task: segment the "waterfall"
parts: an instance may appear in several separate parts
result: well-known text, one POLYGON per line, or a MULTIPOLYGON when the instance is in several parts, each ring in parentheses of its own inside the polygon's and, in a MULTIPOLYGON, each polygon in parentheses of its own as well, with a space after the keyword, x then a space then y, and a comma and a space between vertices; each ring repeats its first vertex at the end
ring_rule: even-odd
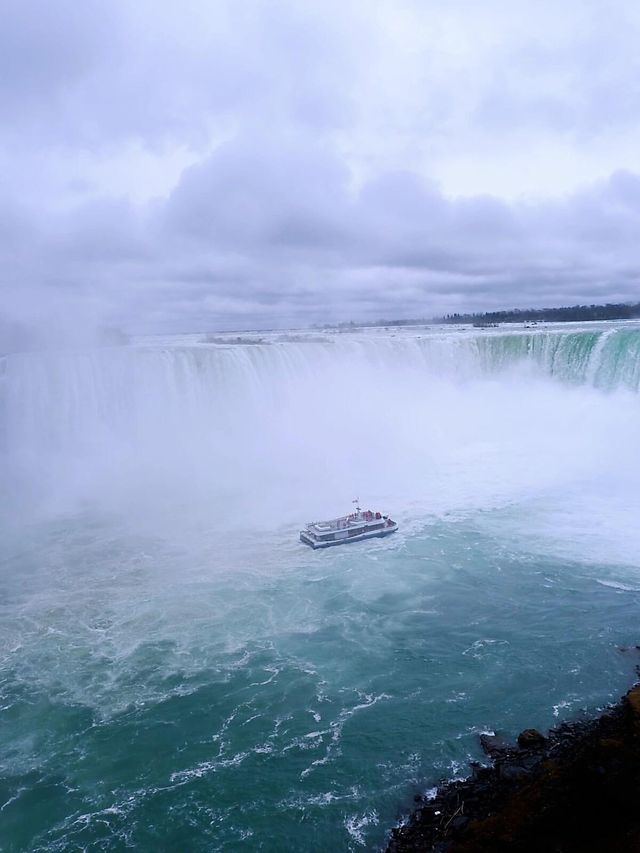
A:
POLYGON ((494 372, 527 361, 552 378, 571 383, 585 383, 604 390, 623 388, 636 391, 640 388, 640 328, 610 328, 605 330, 591 331, 538 332, 531 334, 495 334, 475 338, 479 361, 484 370, 494 372))
POLYGON ((246 418, 275 405, 290 393, 331 394, 332 385, 352 382, 353 389, 376 372, 384 382, 399 370, 416 378, 470 379, 496 375, 524 366, 563 383, 586 384, 606 391, 621 388, 637 391, 640 386, 640 328, 616 328, 603 330, 520 333, 327 335, 323 338, 264 341, 259 344, 147 346, 67 352, 28 353, 6 356, 0 362, 0 419, 4 446, 45 450, 99 443, 106 435, 139 436, 151 420, 173 431, 186 422, 207 422, 212 428, 226 425, 234 410, 246 418))
POLYGON ((141 342, 133 346, 76 351, 36 352, 9 355, 0 360, 0 457, 5 483, 27 480, 75 492, 94 493, 119 475, 152 491, 182 480, 189 488, 214 482, 228 495, 234 486, 248 491, 255 482, 279 483, 283 492, 309 487, 313 476, 326 478, 328 494, 333 483, 364 480, 366 470, 374 470, 378 479, 397 480, 399 467, 411 468, 418 457, 462 458, 462 451, 477 455, 478 430, 491 445, 511 439, 502 435, 504 416, 527 404, 532 379, 548 388, 519 430, 534 430, 533 422, 544 411, 551 418, 563 388, 584 389, 592 395, 619 390, 637 392, 640 385, 640 326, 622 323, 615 327, 524 331, 437 329, 360 332, 287 336, 273 334, 239 341, 204 343, 195 338, 141 342))

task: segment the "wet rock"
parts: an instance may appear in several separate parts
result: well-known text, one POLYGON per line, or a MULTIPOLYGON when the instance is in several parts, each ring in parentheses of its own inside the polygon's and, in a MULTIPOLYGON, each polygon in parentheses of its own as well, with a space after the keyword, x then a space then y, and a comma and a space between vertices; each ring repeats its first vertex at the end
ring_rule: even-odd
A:
POLYGON ((480 734, 480 743, 484 752, 490 757, 495 758, 507 752, 512 746, 503 738, 497 735, 480 734))
POLYGON ((530 771, 521 764, 504 763, 499 765, 497 769, 498 773, 500 779, 511 781, 521 779, 527 775, 530 771))
POLYGON ((460 830, 466 827, 469 822, 470 818, 464 815, 458 815, 452 819, 449 825, 452 831, 460 830))
POLYGON ((632 714, 640 717, 640 685, 637 685, 630 690, 624 698, 625 707, 629 708, 632 714))
POLYGON ((518 739, 518 747, 497 751, 492 767, 472 766, 472 778, 440 786, 436 799, 416 810, 407 825, 394 829, 388 848, 389 853, 437 853, 597 853, 640 853, 640 684, 597 719, 562 724, 546 737, 534 729, 525 730, 518 739))
POLYGON ((547 738, 535 729, 526 729, 519 734, 517 740, 518 746, 523 749, 542 749, 546 744, 547 738))

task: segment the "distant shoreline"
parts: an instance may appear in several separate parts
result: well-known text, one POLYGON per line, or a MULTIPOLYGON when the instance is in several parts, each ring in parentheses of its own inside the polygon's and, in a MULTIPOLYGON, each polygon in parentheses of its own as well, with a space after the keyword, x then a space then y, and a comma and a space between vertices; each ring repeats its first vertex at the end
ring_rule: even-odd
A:
POLYGON ((555 308, 529 309, 515 309, 476 313, 454 313, 428 319, 380 320, 368 322, 358 322, 352 321, 335 324, 326 324, 313 328, 332 329, 375 327, 395 327, 421 325, 446 325, 469 324, 480 326, 489 326, 504 323, 582 322, 616 320, 627 320, 640 319, 640 302, 631 304, 623 303, 600 305, 578 305, 555 308))

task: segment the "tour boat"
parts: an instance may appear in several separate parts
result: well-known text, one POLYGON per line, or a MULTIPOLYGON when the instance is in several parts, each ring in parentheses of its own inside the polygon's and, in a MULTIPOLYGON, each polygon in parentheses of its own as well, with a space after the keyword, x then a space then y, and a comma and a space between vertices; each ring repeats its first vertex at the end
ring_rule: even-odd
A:
POLYGON ((389 535, 398 529, 398 524, 386 515, 368 510, 363 511, 355 500, 356 511, 346 516, 326 521, 310 522, 300 533, 300 540, 314 549, 321 548, 378 537, 389 535))

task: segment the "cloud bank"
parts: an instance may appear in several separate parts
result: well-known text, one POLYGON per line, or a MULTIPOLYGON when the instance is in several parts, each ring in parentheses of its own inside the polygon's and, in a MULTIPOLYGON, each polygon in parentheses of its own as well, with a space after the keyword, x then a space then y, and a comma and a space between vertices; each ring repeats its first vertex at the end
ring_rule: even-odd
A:
POLYGON ((22 322, 65 330, 108 322, 135 332, 285 326, 337 320, 424 316, 448 311, 638 299, 640 200, 640 65, 636 48, 640 31, 640 10, 626 2, 507 3, 433 2, 218 2, 150 3, 101 2, 47 4, 31 0, 5 8, 0 36, 0 103, 4 118, 0 132, 0 282, 4 323, 22 322))

